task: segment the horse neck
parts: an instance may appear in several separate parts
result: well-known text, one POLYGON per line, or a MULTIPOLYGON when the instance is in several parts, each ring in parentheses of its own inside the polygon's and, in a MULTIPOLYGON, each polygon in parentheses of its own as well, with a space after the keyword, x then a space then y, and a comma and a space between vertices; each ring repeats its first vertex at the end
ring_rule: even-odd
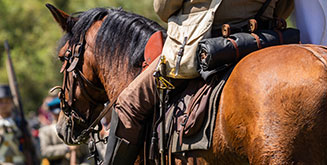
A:
POLYGON ((141 62, 144 50, 145 44, 153 33, 159 30, 164 31, 162 27, 154 22, 133 14, 118 10, 111 10, 103 19, 96 22, 90 29, 93 29, 93 32, 88 34, 94 43, 93 46, 97 45, 95 49, 99 52, 96 56, 96 61, 98 64, 98 75, 107 93, 108 98, 111 99, 120 93, 141 71, 141 62), (105 27, 101 29, 100 26, 104 23, 105 27), (94 36, 98 37, 94 41, 94 36), (118 25, 121 28, 117 28, 118 25), (125 31, 122 33, 122 29, 125 31))
POLYGON ((135 78, 140 72, 141 68, 130 67, 127 59, 110 59, 112 60, 111 64, 107 64, 105 59, 101 59, 103 60, 98 60, 100 70, 99 71, 99 75, 98 75, 107 93, 107 95, 110 100, 114 98, 119 95, 120 92, 128 86, 130 82, 132 82, 135 78))
MULTIPOLYGON (((119 58, 122 57, 127 57, 127 55, 119 54, 117 53, 113 55, 98 55, 94 54, 90 59, 94 59, 95 63, 95 73, 99 79, 106 91, 109 100, 111 100, 120 93, 123 89, 127 87, 130 82, 140 73, 140 68, 133 68, 129 66, 128 58, 119 58), (110 58, 110 63, 108 63, 108 58, 110 58)), ((101 25, 103 20, 100 20, 95 22, 91 28, 87 31, 86 38, 88 44, 88 48, 93 50, 93 52, 96 52, 95 47, 96 43, 95 38, 101 25)), ((115 52, 120 52, 119 50, 115 52)), ((106 17, 102 18, 105 19, 106 17)))

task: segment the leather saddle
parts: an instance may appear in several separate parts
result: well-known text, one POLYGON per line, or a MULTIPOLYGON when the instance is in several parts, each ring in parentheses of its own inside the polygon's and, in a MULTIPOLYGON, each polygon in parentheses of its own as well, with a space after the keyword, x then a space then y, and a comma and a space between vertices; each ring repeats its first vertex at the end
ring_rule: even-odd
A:
MULTIPOLYGON (((166 114, 166 137, 168 137, 167 145, 171 145, 173 147, 172 151, 175 152, 183 151, 193 149, 207 149, 210 147, 215 117, 215 108, 209 104, 211 98, 214 97, 218 98, 219 92, 222 88, 224 83, 219 83, 220 78, 225 77, 216 75, 208 81, 204 81, 203 79, 199 78, 186 81, 182 88, 172 91, 166 114), (217 86, 218 83, 219 91, 215 91, 215 95, 211 95, 217 86), (201 139, 195 141, 193 139, 201 139), (182 146, 189 146, 186 148, 182 146)), ((162 32, 158 31, 153 34, 148 41, 145 48, 143 70, 145 70, 150 63, 161 54, 164 42, 162 32)), ((217 100, 210 102, 217 103, 217 100)))

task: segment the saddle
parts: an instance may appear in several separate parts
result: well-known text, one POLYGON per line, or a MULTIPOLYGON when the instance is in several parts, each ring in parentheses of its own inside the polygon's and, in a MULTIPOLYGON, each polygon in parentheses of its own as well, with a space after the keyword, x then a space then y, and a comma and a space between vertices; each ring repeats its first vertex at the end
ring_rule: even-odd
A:
MULTIPOLYGON (((200 42, 197 54, 199 65, 199 70, 203 79, 199 78, 188 80, 184 85, 184 89, 170 95, 175 97, 171 98, 168 103, 168 109, 166 113, 166 129, 167 147, 171 153, 200 149, 210 149, 212 138, 218 105, 221 91, 233 68, 237 62, 250 53, 265 47, 284 44, 299 43, 299 31, 296 29, 287 29, 285 23, 281 29, 267 30, 259 30, 253 29, 248 32, 241 32, 233 34, 228 33, 218 37, 205 39, 200 42)), ((156 57, 160 55, 163 45, 163 38, 161 32, 155 32, 145 47, 145 61, 143 65, 145 69, 156 57)))
POLYGON ((211 145, 216 116, 217 113, 220 95, 224 85, 228 78, 233 68, 232 66, 224 72, 212 76, 209 80, 205 81, 201 78, 189 80, 185 85, 185 89, 177 95, 168 103, 169 107, 166 113, 166 136, 168 140, 167 147, 171 153, 201 149, 205 150, 209 149, 211 145))
MULTIPOLYGON (((174 97, 170 97, 166 114, 166 137, 168 137, 167 147, 171 148, 172 153, 183 151, 198 149, 208 149, 211 144, 212 135, 218 102, 220 92, 229 75, 231 72, 224 73, 214 76, 208 81, 198 78, 187 81, 183 85, 184 88, 178 89, 180 90, 171 91, 170 95, 175 95, 174 97)), ((146 45, 144 57, 143 70, 156 58, 160 55, 163 45, 163 39, 162 34, 159 30, 151 36, 146 45)))

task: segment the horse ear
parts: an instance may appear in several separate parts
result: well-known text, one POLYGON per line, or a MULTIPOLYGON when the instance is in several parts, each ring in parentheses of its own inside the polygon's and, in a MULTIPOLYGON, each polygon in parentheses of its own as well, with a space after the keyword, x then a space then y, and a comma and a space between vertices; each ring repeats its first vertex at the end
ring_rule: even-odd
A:
MULTIPOLYGON (((52 5, 47 3, 46 6, 49 9, 57 23, 58 23, 65 32, 67 32, 71 31, 71 27, 68 24, 68 20, 70 16, 68 14, 52 5)), ((71 19, 77 21, 77 18, 76 18, 71 19)))

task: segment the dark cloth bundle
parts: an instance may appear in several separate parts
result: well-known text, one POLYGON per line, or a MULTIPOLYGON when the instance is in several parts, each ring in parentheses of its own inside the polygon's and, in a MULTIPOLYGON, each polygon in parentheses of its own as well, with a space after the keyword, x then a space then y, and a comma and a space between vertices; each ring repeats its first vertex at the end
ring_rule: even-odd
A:
MULTIPOLYGON (((240 33, 236 33, 231 35, 227 38, 221 36, 221 37, 212 38, 204 39, 199 43, 198 52, 199 71, 202 77, 206 78, 209 75, 216 72, 227 64, 231 64, 235 63, 242 58, 248 54, 259 49, 258 45, 257 40, 254 36, 249 33, 242 32, 240 33), (234 45, 230 39, 235 40, 234 45), (235 46, 234 46, 236 42, 237 48, 235 46), (238 57, 236 56, 238 52, 238 57)), ((259 30, 254 33, 259 37, 260 41, 261 48, 278 45, 285 44, 292 44, 299 43, 300 39, 300 32, 296 29, 288 28, 279 32, 272 30, 259 30)))

